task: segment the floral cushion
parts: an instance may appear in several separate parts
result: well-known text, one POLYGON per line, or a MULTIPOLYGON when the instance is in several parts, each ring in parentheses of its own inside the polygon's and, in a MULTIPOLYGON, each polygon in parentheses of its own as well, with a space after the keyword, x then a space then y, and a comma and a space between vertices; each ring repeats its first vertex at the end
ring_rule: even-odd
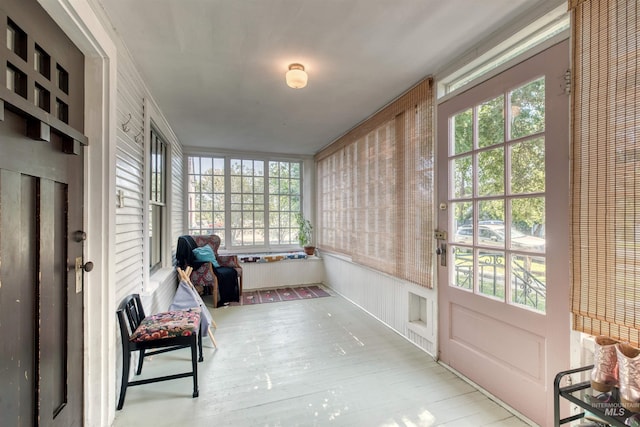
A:
POLYGON ((241 269, 239 269, 240 266, 238 262, 238 258, 237 255, 219 255, 218 260, 221 266, 226 267, 236 268, 240 277, 241 274, 241 269))
POLYGON ((178 310, 159 313, 145 317, 130 338, 130 341, 138 342, 183 336, 190 336, 198 333, 200 325, 200 308, 193 308, 186 310, 178 310))
POLYGON ((221 238, 217 235, 192 235, 193 238, 197 246, 200 247, 207 245, 211 246, 216 255, 221 244, 221 238))
POLYGON ((213 271, 209 268, 209 264, 206 264, 195 270, 192 272, 190 278, 194 286, 210 287, 213 283, 215 277, 213 271))

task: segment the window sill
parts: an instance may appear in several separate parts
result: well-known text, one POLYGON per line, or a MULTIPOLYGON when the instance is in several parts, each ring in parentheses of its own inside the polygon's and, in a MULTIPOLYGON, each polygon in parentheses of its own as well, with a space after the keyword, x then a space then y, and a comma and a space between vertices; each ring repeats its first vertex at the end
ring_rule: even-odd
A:
POLYGON ((153 294, 162 284, 166 282, 173 277, 175 271, 173 267, 159 269, 150 275, 147 286, 144 287, 142 294, 142 296, 148 296, 153 294))
POLYGON ((265 263, 297 261, 312 260, 318 260, 321 258, 316 255, 307 255, 301 251, 296 252, 266 253, 242 254, 238 254, 239 261, 244 264, 260 264, 265 263))

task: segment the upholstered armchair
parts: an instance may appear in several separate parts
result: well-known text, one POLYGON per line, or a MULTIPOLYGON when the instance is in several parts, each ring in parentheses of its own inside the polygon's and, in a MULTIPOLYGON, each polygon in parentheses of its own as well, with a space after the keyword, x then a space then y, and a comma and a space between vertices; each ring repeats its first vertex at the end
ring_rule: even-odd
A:
POLYGON ((212 294, 215 307, 233 301, 238 301, 242 294, 243 283, 242 268, 239 263, 237 255, 221 255, 217 253, 222 240, 216 235, 186 235, 179 237, 176 256, 178 267, 185 269, 188 265, 193 268, 190 279, 198 291, 206 295, 212 294), (199 261, 194 254, 194 249, 203 247, 208 244, 212 249, 219 267, 214 266, 214 262, 207 262, 199 261))

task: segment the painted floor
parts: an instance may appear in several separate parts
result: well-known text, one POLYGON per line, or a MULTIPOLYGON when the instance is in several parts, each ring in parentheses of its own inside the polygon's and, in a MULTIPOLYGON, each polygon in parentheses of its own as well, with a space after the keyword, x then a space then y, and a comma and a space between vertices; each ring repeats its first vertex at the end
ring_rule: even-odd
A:
MULTIPOLYGON (((123 410, 116 412, 115 427, 218 426, 349 426, 353 427, 432 426, 527 426, 524 422, 437 363, 428 355, 342 297, 332 297, 212 309, 218 328, 214 334, 219 347, 215 350, 209 339, 204 339, 204 362, 199 364, 199 398, 191 398, 192 380, 187 378, 128 388, 123 410)), ((147 358, 140 378, 189 371, 190 357, 187 349, 147 358)))

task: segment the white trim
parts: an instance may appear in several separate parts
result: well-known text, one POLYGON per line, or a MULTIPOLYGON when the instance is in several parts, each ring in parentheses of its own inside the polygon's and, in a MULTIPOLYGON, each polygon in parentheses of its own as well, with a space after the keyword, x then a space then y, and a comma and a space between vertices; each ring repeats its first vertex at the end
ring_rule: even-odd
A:
MULTIPOLYGON (((145 285, 141 294, 143 296, 149 296, 153 295, 156 290, 160 288, 161 285, 169 280, 174 274, 174 270, 173 266, 169 267, 165 267, 159 269, 149 276, 149 278, 145 285)), ((146 269, 146 274, 149 275, 148 269, 146 269)))
POLYGON ((151 142, 151 118, 150 103, 146 96, 143 100, 143 161, 143 186, 141 199, 143 208, 142 216, 143 226, 143 237, 142 241, 143 255, 143 274, 142 293, 146 295, 152 293, 155 289, 152 290, 151 277, 149 266, 150 262, 149 231, 149 214, 150 174, 150 162, 149 157, 151 142))
POLYGON ((538 424, 531 420, 511 406, 506 403, 494 395, 485 390, 482 386, 474 382, 451 366, 447 365, 436 359, 436 362, 441 366, 454 374, 461 379, 469 384, 482 394, 487 397, 501 406, 506 410, 527 424, 533 426, 537 426, 538 424))
MULTIPOLYGON (((302 158, 302 178, 301 188, 302 192, 301 197, 301 204, 303 215, 313 224, 317 224, 316 219, 316 201, 315 192, 316 172, 315 161, 313 157, 302 158)), ((317 242, 317 227, 314 226, 312 234, 312 242, 317 242)))
POLYGON ((113 123, 116 123, 117 53, 115 44, 103 27, 100 19, 86 0, 38 0, 42 6, 83 53, 85 57, 85 132, 90 142, 85 151, 84 223, 88 238, 85 244, 85 258, 94 262, 96 268, 84 278, 84 342, 84 425, 89 427, 111 425, 115 415, 115 334, 104 331, 115 331, 115 287, 110 277, 114 271, 115 225, 115 153, 116 141, 113 123))
POLYGON ((505 31, 498 36, 485 41, 442 69, 436 75, 438 103, 442 102, 468 89, 477 85, 546 49, 551 46, 569 37, 569 16, 565 2, 529 23, 520 23, 510 36, 505 31), (449 90, 449 86, 466 78, 470 80, 454 90, 449 90))
POLYGON ((144 128, 147 135, 145 136, 147 139, 151 129, 151 123, 152 121, 155 128, 166 141, 168 143, 172 144, 178 142, 178 138, 165 118, 157 104, 151 95, 149 95, 147 90, 147 93, 143 101, 144 111, 144 128))
POLYGON ((238 156, 244 159, 264 160, 266 158, 269 160, 276 160, 291 161, 292 159, 297 160, 313 160, 315 155, 295 154, 290 154, 266 152, 254 151, 247 151, 219 148, 208 148, 182 145, 184 157, 193 156, 218 156, 222 157, 227 156, 238 156))
POLYGON ((143 293, 148 296, 167 280, 164 275, 168 269, 173 270, 171 252, 172 254, 172 218, 173 194, 171 180, 173 176, 172 169, 172 162, 173 152, 171 146, 180 142, 153 98, 147 94, 143 100, 144 157, 143 166, 144 170, 143 201, 144 206, 143 213, 143 293), (149 236, 149 226, 150 163, 151 131, 152 127, 165 144, 165 165, 166 169, 165 174, 165 204, 162 222, 163 236, 163 245, 161 249, 161 269, 151 274, 149 270, 150 257, 149 236))

